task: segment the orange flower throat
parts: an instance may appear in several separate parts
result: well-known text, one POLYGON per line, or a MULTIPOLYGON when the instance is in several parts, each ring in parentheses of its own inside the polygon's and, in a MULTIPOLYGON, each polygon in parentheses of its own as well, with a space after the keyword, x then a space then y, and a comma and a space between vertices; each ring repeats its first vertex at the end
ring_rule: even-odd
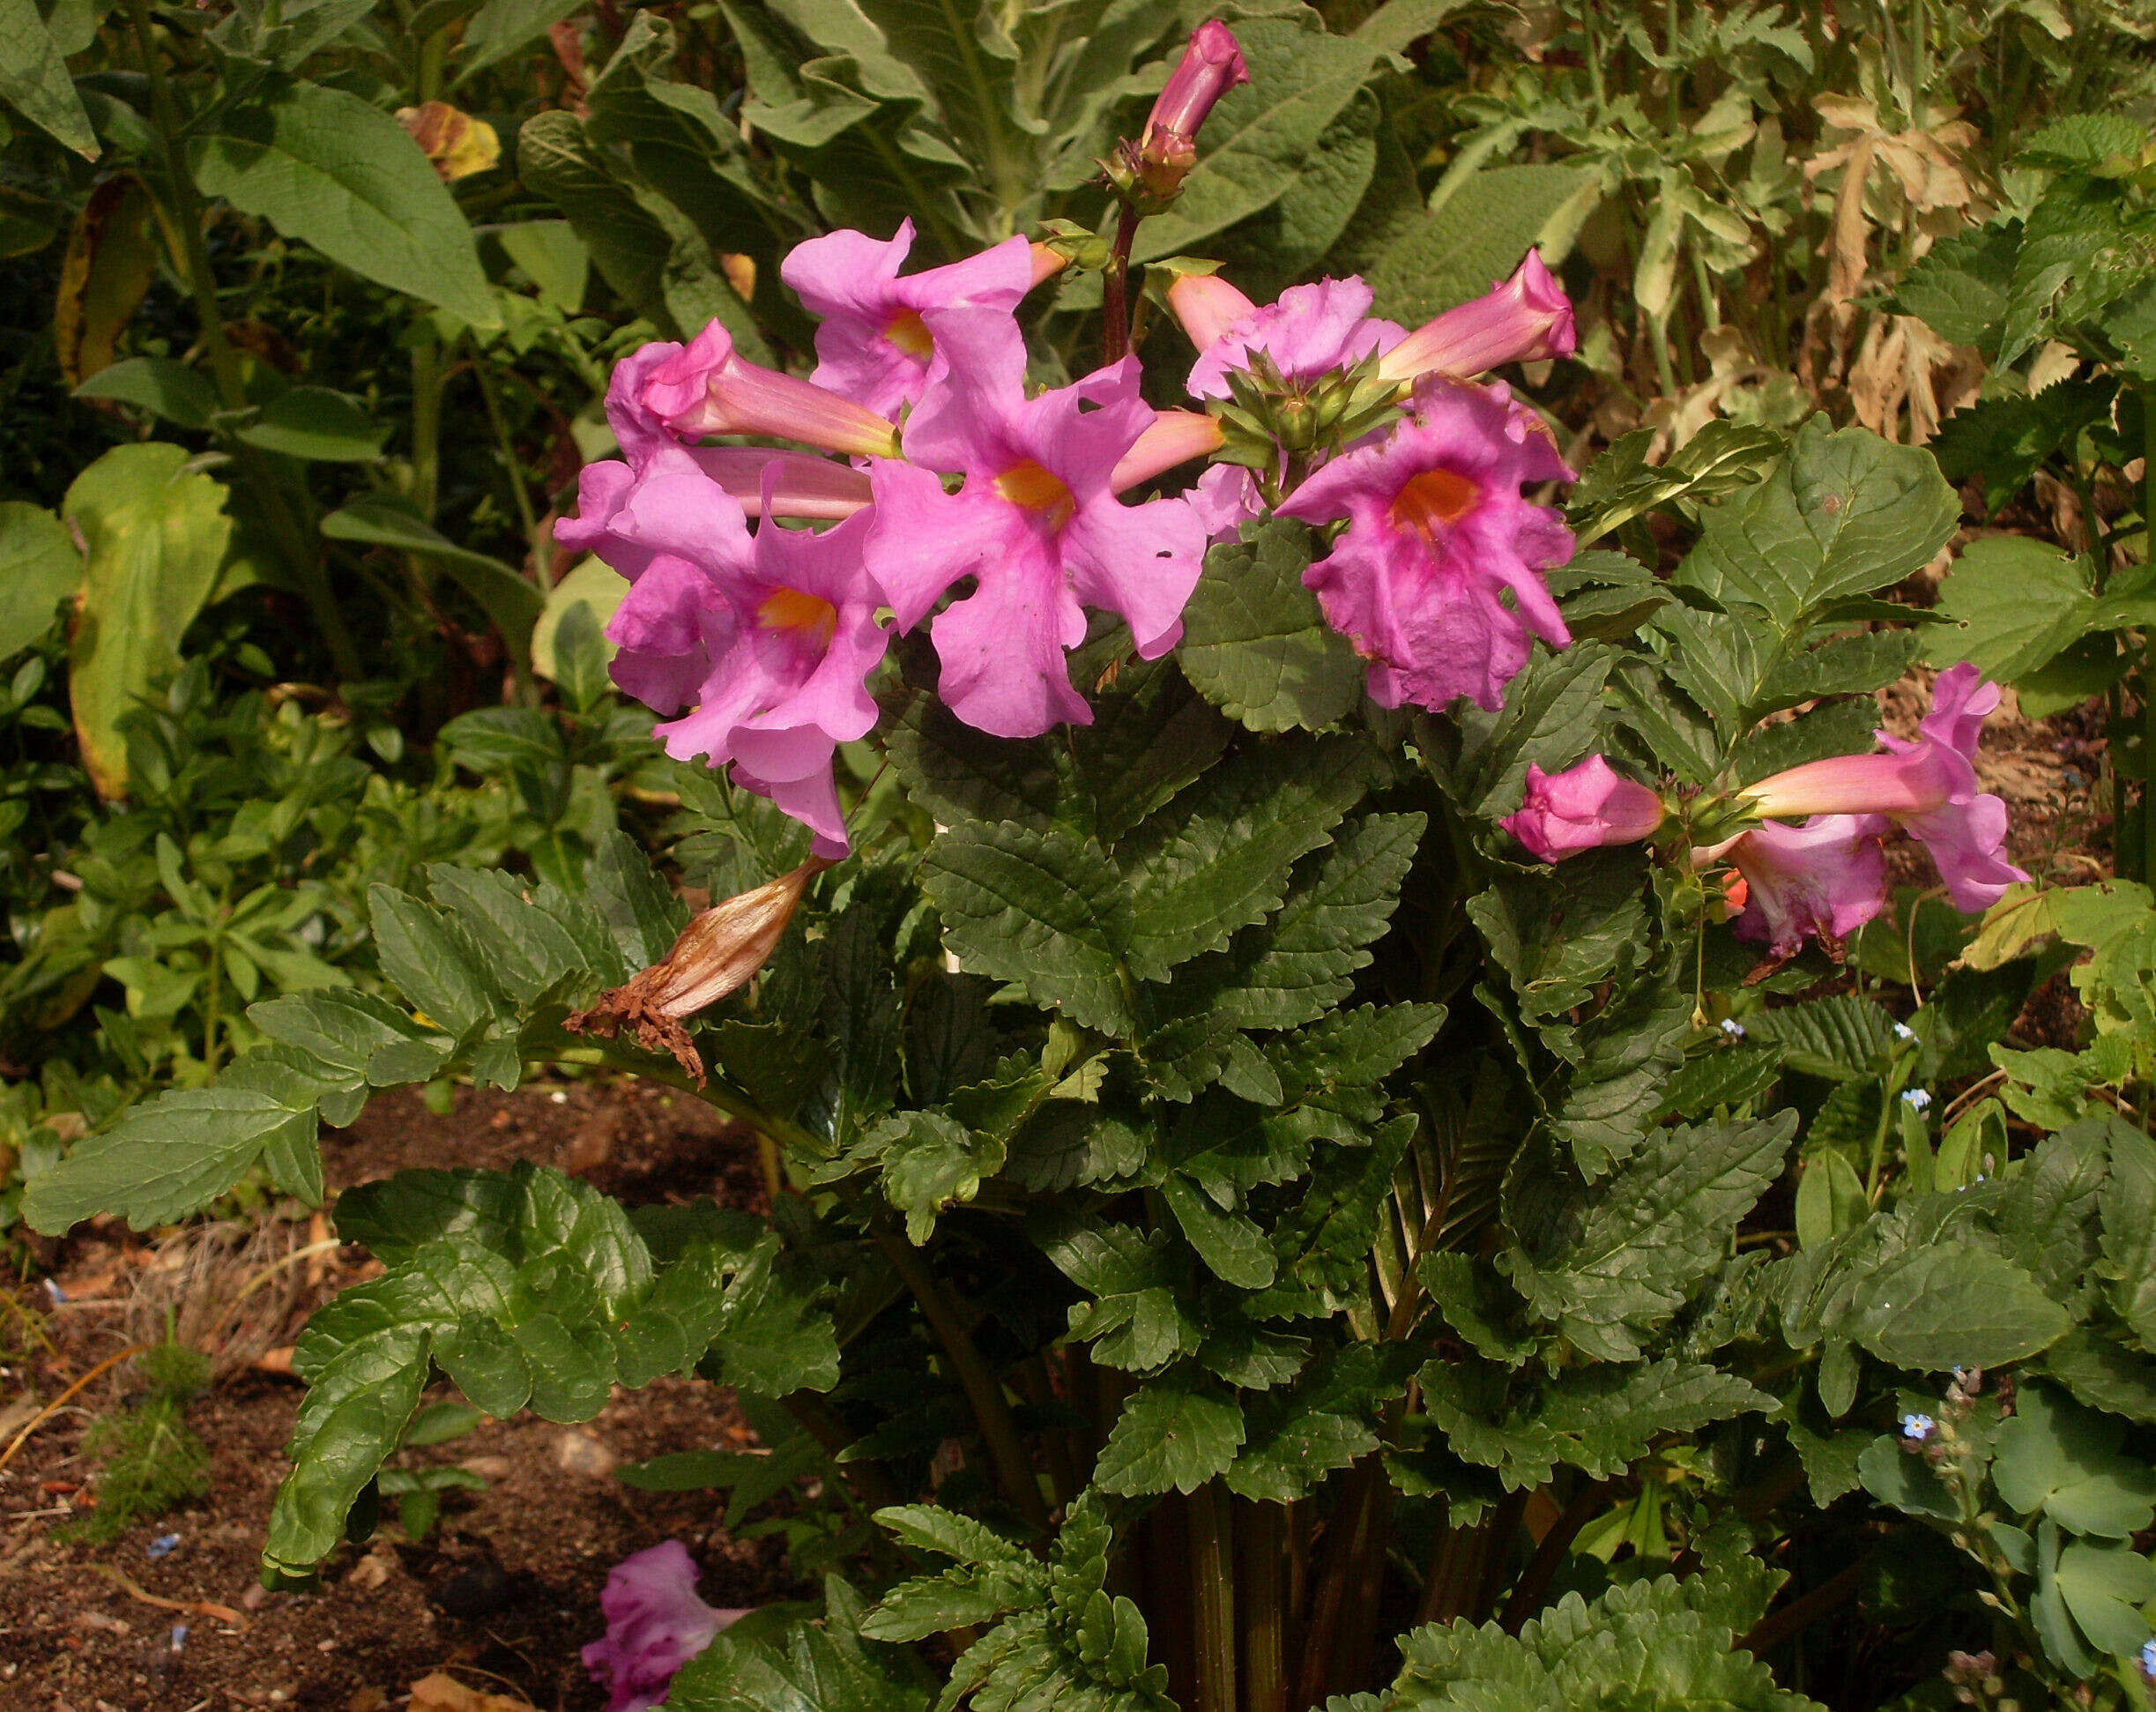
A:
POLYGON ((1390 508, 1390 519, 1396 527, 1410 530, 1429 542, 1439 529, 1455 525, 1473 510, 1479 497, 1479 488, 1471 480, 1441 467, 1424 472, 1410 478, 1401 488, 1390 508))
POLYGON ((764 629, 803 631, 819 647, 827 646, 835 633, 838 615, 833 604, 823 598, 798 590, 781 588, 765 598, 757 607, 759 622, 764 629))
POLYGON ((896 312, 886 323, 883 334, 890 343, 904 353, 925 363, 933 356, 933 339, 918 311, 902 309, 896 312))
POLYGON ((1074 515, 1075 499, 1067 484, 1036 460, 1027 459, 1015 464, 994 480, 994 486, 999 495, 1020 506, 1041 514, 1051 529, 1059 530, 1074 515))

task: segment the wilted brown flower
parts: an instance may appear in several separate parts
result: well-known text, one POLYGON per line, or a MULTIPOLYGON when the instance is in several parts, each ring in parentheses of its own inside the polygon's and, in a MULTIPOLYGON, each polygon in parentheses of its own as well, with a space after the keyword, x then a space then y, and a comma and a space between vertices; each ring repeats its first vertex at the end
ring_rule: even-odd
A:
POLYGON ((692 918, 664 959, 602 994, 593 1005, 566 1018, 563 1026, 571 1031, 613 1037, 627 1024, 647 1050, 669 1053, 701 1086, 706 1079, 704 1067, 681 1020, 717 1002, 743 986, 768 961, 811 879, 832 863, 814 857, 780 879, 718 903, 692 918))
POLYGON ((502 156, 499 137, 491 125, 442 101, 428 100, 419 107, 398 108, 395 116, 427 155, 442 181, 450 182, 494 167, 502 156))

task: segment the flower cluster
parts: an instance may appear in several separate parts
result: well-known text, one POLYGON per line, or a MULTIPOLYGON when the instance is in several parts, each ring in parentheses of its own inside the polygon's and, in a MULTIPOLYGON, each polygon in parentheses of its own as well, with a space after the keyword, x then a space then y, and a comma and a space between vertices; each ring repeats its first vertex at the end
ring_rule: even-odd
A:
MULTIPOLYGON (((647 345, 616 367, 606 410, 623 458, 584 469, 576 517, 556 526, 564 547, 598 555, 632 584, 610 627, 618 684, 663 716, 656 733, 677 759, 703 756, 813 830, 816 857, 835 860, 849 848, 833 764, 878 718, 869 686, 896 634, 926 625, 940 665, 939 696, 958 718, 993 735, 1022 739, 1092 718, 1066 661, 1089 632, 1088 608, 1119 618, 1141 659, 1173 649, 1209 545, 1269 511, 1341 530, 1305 577, 1327 620, 1364 657, 1373 701, 1442 710, 1461 696, 1494 709, 1537 638, 1559 648, 1570 638, 1541 573, 1569 558, 1573 541, 1554 510, 1523 498, 1522 488, 1570 478, 1547 428, 1500 384, 1476 380, 1495 365, 1570 353, 1572 309, 1536 255, 1488 295, 1412 331, 1374 316, 1372 289, 1358 279, 1318 280, 1260 308, 1219 278, 1186 275, 1171 299, 1198 353, 1188 391, 1203 411, 1157 410, 1142 400, 1134 354, 1045 391, 1030 388, 1020 302, 1066 264, 1058 252, 1017 236, 949 264, 905 272, 915 234, 908 221, 888 241, 844 230, 798 245, 779 272, 818 322, 815 369, 805 379, 746 361, 717 322, 687 344, 647 345), (1187 493, 1126 500, 1125 494, 1208 454, 1220 457, 1187 493)), ((1214 22, 1200 28, 1131 156, 1130 209, 1167 198, 1192 164, 1197 124, 1247 73, 1231 33, 1214 22)))
MULTIPOLYGON (((2003 800, 1979 789, 1974 760, 1983 720, 1998 706, 2001 692, 1966 662, 1940 674, 1915 740, 1876 733, 1887 753, 1836 757, 1806 763, 1745 786, 1736 803, 1759 823, 1693 853, 1698 865, 1734 867, 1743 882, 1738 934, 1766 944, 1774 957, 1793 956, 1808 935, 1833 946, 1885 907, 1886 878, 1883 841, 1897 827, 1924 844, 1956 908, 1977 913, 1996 902, 2011 883, 2030 878, 2003 853, 2008 818, 2003 800)), ((1651 837, 1662 821, 1660 794, 1616 773, 1602 756, 1594 756, 1558 776, 1530 767, 1524 806, 1503 823, 1536 859, 1552 862, 1586 848, 1651 837)))

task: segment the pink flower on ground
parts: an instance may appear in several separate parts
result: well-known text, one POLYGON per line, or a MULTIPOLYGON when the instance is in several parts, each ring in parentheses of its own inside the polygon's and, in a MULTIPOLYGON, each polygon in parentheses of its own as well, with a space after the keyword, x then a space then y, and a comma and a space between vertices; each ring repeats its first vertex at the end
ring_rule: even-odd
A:
POLYGON ((1232 87, 1251 81, 1248 70, 1232 31, 1217 20, 1208 20, 1194 32, 1182 58, 1152 108, 1140 142, 1139 159, 1149 185, 1156 190, 1172 189, 1195 163, 1195 137, 1216 103, 1232 87))
POLYGON ((680 1542, 670 1539, 625 1559, 610 1571, 600 1600, 607 1627, 606 1636, 584 1647, 581 1657, 594 1681, 610 1689, 606 1712, 648 1712, 663 1701, 674 1674, 747 1612, 710 1607, 695 1593, 699 1571, 680 1542))
MULTIPOLYGON (((686 450, 659 451, 622 504, 600 523, 567 522, 557 532, 567 545, 591 547, 633 583, 606 633, 620 647, 612 671, 620 687, 662 715, 693 710, 654 729, 672 756, 683 761, 701 756, 814 830, 816 854, 835 859, 849 848, 831 768, 836 745, 867 734, 877 711, 863 684, 888 644, 874 614, 884 599, 861 562, 869 517, 857 515, 820 533, 784 527, 767 517, 752 538, 740 505, 690 465, 686 450)), ((774 505, 769 475, 762 506, 774 505)))
POLYGON ((640 371, 639 404, 675 435, 690 442, 712 435, 748 435, 791 439, 851 456, 895 455, 898 431, 890 421, 861 405, 819 385, 740 359, 725 328, 715 319, 686 347, 676 346, 640 371))
MULTIPOLYGON (((1325 279, 1284 290, 1274 304, 1253 309, 1231 322, 1204 345, 1187 383, 1193 397, 1225 399, 1231 396, 1226 376, 1230 368, 1249 368, 1253 355, 1262 354, 1287 381, 1308 382, 1391 348, 1408 335, 1395 324, 1371 316, 1373 292, 1359 277, 1325 279)), ((1200 306, 1206 310, 1218 306, 1209 300, 1200 306)), ((1202 319, 1195 324, 1198 331, 1207 330, 1202 319)))
POLYGON ((1885 901, 1886 877, 1882 843, 1890 823, 1877 814, 1813 816, 1799 827, 1768 822, 1695 857, 1699 863, 1722 860, 1734 865, 1743 878, 1747 895, 1735 929, 1741 938, 1765 943, 1776 959, 1794 956, 1807 935, 1815 935, 1831 948, 1880 912, 1885 901))
POLYGON ((1975 665, 1963 662, 1941 674, 1934 682, 1932 708, 1920 723, 1920 738, 1910 741, 1880 730, 1877 734, 1890 754, 1826 758, 1788 770, 1745 788, 1759 815, 1786 818, 1810 815, 1885 815, 1925 844, 1955 906, 1966 913, 1979 912, 1998 900, 2009 884, 2031 877, 2003 855, 2008 814, 2000 798, 1980 791, 1973 762, 1981 726, 2001 700, 1998 686, 1982 681, 1975 665))
POLYGON ((1571 355, 1578 347, 1572 306, 1535 249, 1531 249, 1513 275, 1481 298, 1449 309, 1389 346, 1379 368, 1382 378, 1409 382, 1432 372, 1467 379, 1508 362, 1571 355))
POLYGON ((1180 614, 1201 572, 1206 535, 1194 510, 1179 498, 1124 506, 1113 497, 1113 473, 1156 418, 1138 395, 1138 363, 1129 357, 1075 383, 1027 400, 1017 367, 978 359, 970 345, 954 340, 949 379, 911 416, 904 440, 910 464, 878 459, 870 466, 874 503, 866 562, 904 629, 918 624, 956 581, 971 577, 976 589, 935 618, 932 631, 941 665, 940 697, 962 719, 997 736, 1035 736, 1059 722, 1089 723, 1090 708, 1070 684, 1064 651, 1085 639, 1085 605, 1112 610, 1128 623, 1141 656, 1153 659, 1171 650, 1181 635, 1180 614), (962 491, 947 495, 936 471, 965 476, 962 491))
POLYGON ((1504 687, 1526 662, 1533 636, 1562 648, 1570 636, 1539 572, 1569 560, 1573 539, 1554 510, 1523 500, 1520 485, 1570 478, 1570 473, 1540 423, 1512 402, 1502 385, 1479 389, 1432 381, 1417 390, 1410 414, 1379 443, 1348 450, 1305 480, 1278 510, 1316 525, 1345 517, 1349 526, 1303 579, 1319 596, 1326 618, 1368 661, 1369 694, 1386 708, 1409 702, 1439 711, 1461 695, 1492 711, 1501 705, 1504 687))
POLYGON ((1551 775, 1530 763, 1522 808, 1499 823, 1540 860, 1552 862, 1589 848, 1636 842, 1652 836, 1662 823, 1665 811, 1660 796, 1654 789, 1618 775, 1598 753, 1561 773, 1551 775))
POLYGON ((1012 313, 1034 282, 1035 260, 1028 241, 1016 236, 959 262, 901 278, 899 272, 916 235, 910 218, 887 243, 844 229, 797 245, 781 264, 781 278, 822 320, 814 339, 820 361, 810 379, 885 417, 895 417, 940 379, 948 366, 934 335, 939 313, 960 308, 986 310, 993 316, 968 319, 969 338, 993 337, 1007 348, 999 356, 1023 367, 1022 339, 1012 313))

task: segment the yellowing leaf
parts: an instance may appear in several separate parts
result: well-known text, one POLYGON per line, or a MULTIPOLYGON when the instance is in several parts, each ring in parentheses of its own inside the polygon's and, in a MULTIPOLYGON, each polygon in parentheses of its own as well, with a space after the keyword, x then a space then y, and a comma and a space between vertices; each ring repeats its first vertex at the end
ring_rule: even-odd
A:
POLYGON ((130 175, 106 179, 92 192, 71 234, 56 300, 52 331, 56 352, 63 376, 74 386, 113 362, 115 338, 140 303, 151 282, 157 256, 151 222, 153 203, 144 185, 130 175))
POLYGON ((85 763, 100 794, 108 799, 123 796, 128 786, 125 744, 116 726, 120 718, 179 666, 181 637, 212 592, 227 554, 233 525, 225 513, 226 490, 218 481, 188 470, 189 453, 179 445, 153 442, 114 448, 78 476, 64 498, 62 515, 79 530, 89 557, 70 643, 70 695, 85 763))
POLYGON ((500 137, 491 125, 441 100, 428 100, 418 107, 399 108, 394 115, 426 154, 445 183, 494 167, 501 158, 500 137))

